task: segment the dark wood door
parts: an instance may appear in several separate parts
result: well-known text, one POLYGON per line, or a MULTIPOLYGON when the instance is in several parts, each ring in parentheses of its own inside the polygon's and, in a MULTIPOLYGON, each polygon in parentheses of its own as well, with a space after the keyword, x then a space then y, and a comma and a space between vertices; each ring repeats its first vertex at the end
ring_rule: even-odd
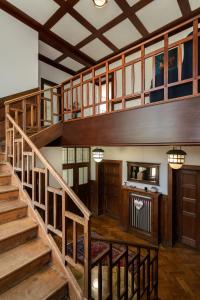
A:
POLYGON ((177 237, 179 241, 186 245, 194 247, 198 249, 200 245, 199 241, 200 237, 200 171, 198 170, 190 169, 189 167, 185 167, 177 172, 177 183, 176 187, 177 191, 177 210, 176 208, 177 216, 177 237))
POLYGON ((122 175, 122 162, 120 161, 111 160, 107 161, 103 161, 101 165, 102 170, 101 175, 104 178, 101 178, 101 183, 103 186, 102 200, 104 205, 104 211, 115 217, 119 218, 120 217, 121 205, 121 197, 122 175))

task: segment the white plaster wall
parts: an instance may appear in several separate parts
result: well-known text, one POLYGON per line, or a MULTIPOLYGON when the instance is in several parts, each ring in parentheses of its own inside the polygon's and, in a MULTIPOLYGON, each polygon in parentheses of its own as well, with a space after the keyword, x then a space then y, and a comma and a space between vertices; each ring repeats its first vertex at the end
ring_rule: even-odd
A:
MULTIPOLYGON (((146 147, 148 146, 141 147, 102 147, 105 151, 104 155, 104 159, 113 160, 122 160, 123 162, 122 181, 122 185, 127 179, 127 166, 126 162, 128 161, 139 162, 160 163, 160 182, 159 191, 165 194, 168 194, 168 180, 167 182, 168 172, 167 157, 166 152, 171 148, 166 146, 154 147, 146 147)), ((183 149, 187 154, 185 163, 191 165, 200 165, 200 149, 199 145, 194 147, 183 147, 183 149)), ((95 181, 95 168, 96 168, 94 160, 91 157, 91 179, 95 181)), ((150 187, 152 185, 143 184, 135 182, 129 182, 127 183, 136 186, 140 188, 144 188, 146 186, 150 187)))
POLYGON ((71 77, 71 75, 49 65, 43 62, 39 61, 39 81, 41 85, 41 78, 43 78, 56 83, 57 84, 59 84, 67 79, 71 77))
MULTIPOLYGON (((62 176, 62 148, 60 147, 44 147, 40 149, 40 150, 44 156, 48 161, 61 176, 62 176)), ((49 181, 51 186, 55 187, 59 187, 59 186, 52 176, 50 176, 50 181, 49 181)), ((38 166, 42 166, 41 165, 38 161, 38 166)))
POLYGON ((2 10, 0 10, 0 39, 1 43, 0 50, 0 98, 30 89, 38 87, 38 33, 6 13, 2 10))

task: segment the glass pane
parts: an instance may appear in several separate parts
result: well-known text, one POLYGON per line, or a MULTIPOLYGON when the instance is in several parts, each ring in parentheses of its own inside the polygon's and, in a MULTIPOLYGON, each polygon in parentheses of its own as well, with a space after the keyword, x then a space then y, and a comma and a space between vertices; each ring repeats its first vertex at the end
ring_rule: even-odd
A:
POLYGON ((81 148, 76 148, 76 162, 79 163, 83 162, 83 149, 81 148))
POLYGON ((75 163, 75 149, 73 148, 67 148, 68 150, 68 162, 66 163, 75 163))
POLYGON ((89 162, 89 152, 90 154, 89 148, 83 148, 83 162, 89 162))

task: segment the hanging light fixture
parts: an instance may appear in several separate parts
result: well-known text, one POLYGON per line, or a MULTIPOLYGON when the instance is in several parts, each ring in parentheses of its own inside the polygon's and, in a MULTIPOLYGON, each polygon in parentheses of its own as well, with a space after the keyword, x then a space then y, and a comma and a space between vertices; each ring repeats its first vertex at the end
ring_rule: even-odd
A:
POLYGON ((167 153, 168 157, 168 162, 171 168, 174 169, 180 169, 184 163, 185 161, 186 152, 180 149, 177 149, 173 148, 173 149, 168 151, 167 153))
POLYGON ((107 2, 107 0, 93 0, 95 6, 99 8, 102 8, 104 5, 105 7, 105 5, 107 2))
POLYGON ((93 155, 93 158, 95 162, 101 162, 103 159, 104 154, 104 150, 100 148, 97 148, 92 151, 93 155))

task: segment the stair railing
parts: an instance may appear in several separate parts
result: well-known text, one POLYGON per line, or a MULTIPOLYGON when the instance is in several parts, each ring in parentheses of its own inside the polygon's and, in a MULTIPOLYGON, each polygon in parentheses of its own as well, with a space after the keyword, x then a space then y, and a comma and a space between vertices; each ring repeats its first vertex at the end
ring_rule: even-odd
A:
POLYGON ((47 127, 61 121, 62 117, 62 107, 61 109, 62 102, 61 87, 62 86, 58 85, 51 88, 46 89, 24 95, 20 97, 9 100, 5 102, 5 111, 10 114, 17 124, 22 128, 25 133, 30 134, 40 131, 42 127, 47 127))
POLYGON ((92 285, 92 295, 94 299, 139 299, 158 299, 158 249, 159 248, 140 244, 126 242, 119 240, 113 240, 96 237, 92 237, 92 242, 100 243, 102 248, 105 248, 100 254, 91 261, 92 285))
POLYGON ((40 214, 43 219, 46 230, 54 237, 60 251, 62 255, 63 263, 72 265, 77 270, 82 270, 84 279, 83 297, 87 299, 91 299, 90 249, 91 251, 90 240, 91 231, 90 226, 91 213, 73 191, 65 182, 53 167, 42 154, 11 116, 8 112, 6 115, 6 158, 11 164, 15 172, 21 180, 23 188, 26 189, 30 196, 32 205, 40 214), (78 228, 83 230, 84 246, 84 262, 82 266, 78 261, 77 246, 78 228), (67 246, 68 242, 72 243, 73 255, 68 255, 67 246), (68 238, 68 228, 72 222, 72 237, 68 238), (73 209, 69 208, 69 203, 73 203, 73 209), (60 221, 60 214, 62 218, 60 221))

